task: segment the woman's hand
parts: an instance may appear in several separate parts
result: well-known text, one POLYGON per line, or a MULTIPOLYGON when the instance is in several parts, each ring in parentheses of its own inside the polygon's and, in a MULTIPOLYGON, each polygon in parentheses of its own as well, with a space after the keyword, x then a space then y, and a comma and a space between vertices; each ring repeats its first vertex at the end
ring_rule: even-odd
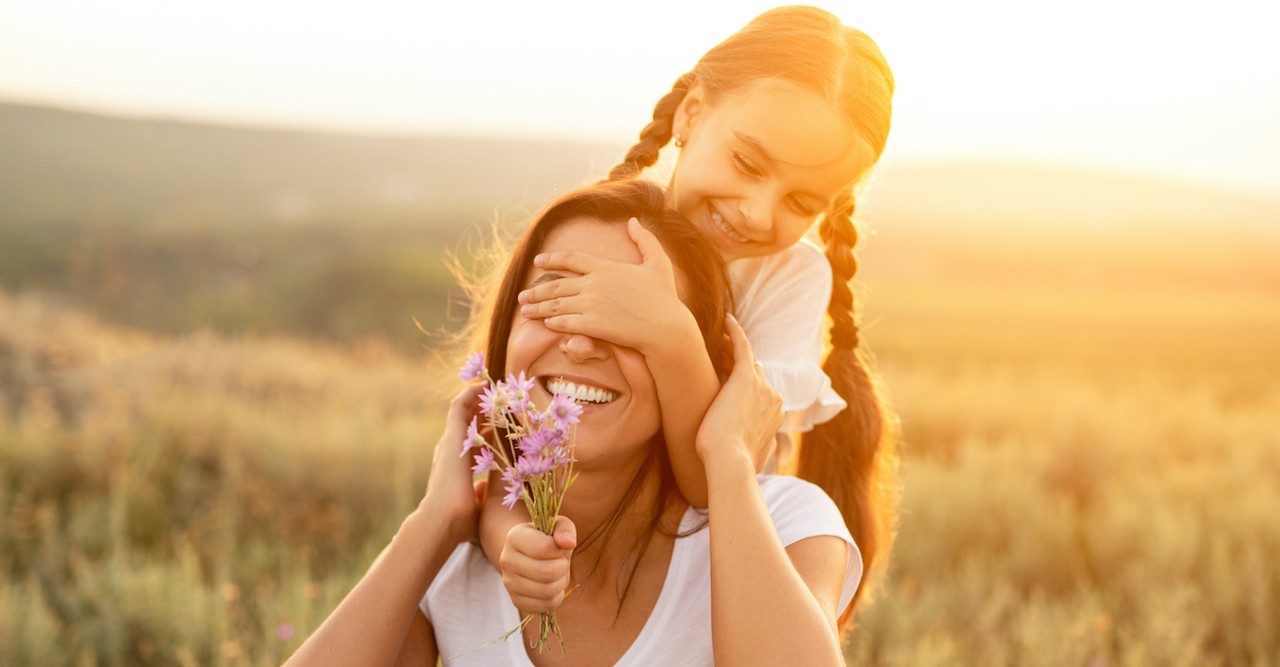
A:
POLYGON ((459 543, 476 536, 480 504, 483 500, 485 482, 474 483, 471 468, 473 450, 463 451, 462 447, 470 421, 478 414, 479 396, 484 385, 471 385, 463 389, 451 400, 444 430, 435 448, 426 494, 419 505, 420 509, 437 519, 444 521, 459 543))
POLYGON ((741 448, 754 464, 761 462, 774 445, 775 436, 783 420, 781 397, 765 377, 763 368, 755 358, 744 331, 733 316, 726 316, 726 329, 732 344, 734 366, 706 414, 697 433, 695 449, 705 465, 713 455, 735 452, 735 448, 741 448))
POLYGON ((558 516, 552 535, 544 534, 531 523, 523 523, 515 526, 509 532, 499 560, 503 581, 514 605, 523 613, 539 613, 551 611, 558 607, 566 596, 570 582, 570 566, 573 549, 576 545, 576 527, 567 517, 558 516))
POLYGON ((609 260, 585 252, 563 251, 538 255, 535 265, 546 271, 562 270, 575 275, 540 283, 522 292, 519 297, 524 317, 541 319, 548 328, 565 333, 580 334, 637 350, 648 356, 660 345, 668 343, 677 332, 687 331, 692 315, 679 297, 673 265, 657 238, 633 218, 627 223, 628 234, 640 252, 643 261, 638 264, 609 260))

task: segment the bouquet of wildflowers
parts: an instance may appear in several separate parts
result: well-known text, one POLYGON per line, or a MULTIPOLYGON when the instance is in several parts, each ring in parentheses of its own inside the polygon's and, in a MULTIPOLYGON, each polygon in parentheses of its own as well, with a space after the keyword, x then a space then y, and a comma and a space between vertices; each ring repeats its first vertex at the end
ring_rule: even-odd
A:
MULTIPOLYGON (((496 382, 490 378, 481 353, 476 352, 469 355, 459 374, 464 383, 479 380, 487 385, 480 395, 480 410, 494 443, 482 434, 478 416, 471 421, 460 455, 464 456, 474 448, 481 450, 474 457, 473 474, 484 475, 495 469, 500 471, 506 493, 502 504, 510 509, 522 500, 536 528, 551 536, 565 492, 573 481, 572 426, 578 423, 583 408, 569 395, 556 395, 545 410, 537 410, 529 399, 535 380, 521 373, 496 382)), ((540 613, 540 632, 536 647, 540 652, 549 645, 549 637, 554 634, 564 647, 554 611, 540 613)), ((500 639, 505 639, 531 619, 531 614, 514 630, 500 639)))

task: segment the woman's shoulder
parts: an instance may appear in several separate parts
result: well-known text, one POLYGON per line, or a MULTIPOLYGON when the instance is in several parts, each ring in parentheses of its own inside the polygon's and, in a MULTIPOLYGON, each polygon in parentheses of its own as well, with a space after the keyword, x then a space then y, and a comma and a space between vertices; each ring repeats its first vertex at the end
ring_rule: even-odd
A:
POLYGON ((762 494, 784 546, 804 538, 819 535, 832 535, 853 543, 852 537, 837 506, 821 488, 810 482, 793 476, 761 474, 758 478, 762 494))
POLYGON ((835 504, 820 487, 813 483, 795 476, 772 474, 758 474, 757 478, 766 503, 770 508, 801 504, 810 505, 823 505, 829 502, 833 508, 835 504))
POLYGON ((852 599, 861 580, 863 569, 861 553, 849 530, 839 509, 827 494, 815 484, 798 478, 781 475, 762 475, 758 476, 761 489, 782 545, 788 547, 807 538, 821 536, 837 537, 848 545, 845 568, 845 578, 837 608, 844 609, 852 599))

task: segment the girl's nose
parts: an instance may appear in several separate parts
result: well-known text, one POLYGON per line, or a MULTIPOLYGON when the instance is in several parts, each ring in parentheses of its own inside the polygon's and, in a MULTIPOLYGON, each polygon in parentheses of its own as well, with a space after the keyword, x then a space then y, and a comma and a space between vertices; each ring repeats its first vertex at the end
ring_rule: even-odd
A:
POLYGON ((561 338, 560 346, 563 353, 575 362, 582 362, 602 360, 607 358, 609 354, 609 349, 607 344, 592 337, 580 334, 566 334, 561 338))
POLYGON ((759 193, 758 195, 741 200, 739 206, 739 213, 747 230, 759 233, 769 232, 772 228, 772 221, 774 209, 771 198, 759 193))

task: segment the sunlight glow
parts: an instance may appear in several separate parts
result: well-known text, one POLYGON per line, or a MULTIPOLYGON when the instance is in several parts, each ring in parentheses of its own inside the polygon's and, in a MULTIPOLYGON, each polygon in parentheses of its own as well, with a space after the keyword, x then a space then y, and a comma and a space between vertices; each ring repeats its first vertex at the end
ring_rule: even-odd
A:
MULTIPOLYGON (((726 5, 663 1, 637 5, 570 0, 550 3, 430 3, 384 0, 358 5, 293 0, 264 4, 238 0, 217 4, 76 0, 54 3, 26 0, 0 5, 0 98, 116 112, 237 122, 380 132, 551 136, 624 142, 646 124, 653 102, 706 50, 773 2, 747 1, 726 5)), ((1280 41, 1271 38, 1268 3, 1231 0, 1209 8, 1201 4, 1087 0, 1066 5, 1005 1, 855 3, 821 3, 879 41, 898 77, 895 123, 887 160, 1002 158, 1129 169, 1272 192, 1280 189, 1280 41)))

